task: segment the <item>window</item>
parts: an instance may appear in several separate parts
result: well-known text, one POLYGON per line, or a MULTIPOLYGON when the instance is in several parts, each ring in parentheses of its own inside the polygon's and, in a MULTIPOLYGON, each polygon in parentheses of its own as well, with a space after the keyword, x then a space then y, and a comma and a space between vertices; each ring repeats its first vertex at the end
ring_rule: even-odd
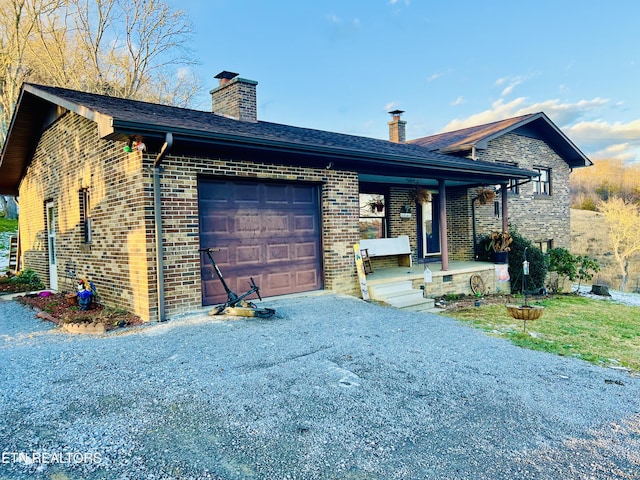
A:
POLYGON ((507 186, 507 190, 508 194, 512 194, 516 195, 519 194, 519 186, 517 180, 513 179, 510 179, 508 184, 507 186))
POLYGON ((537 242, 538 247, 543 253, 547 253, 549 250, 553 249, 553 242, 552 238, 547 240, 537 242))
POLYGON ((359 196, 359 213, 360 239, 386 238, 386 200, 384 195, 380 193, 360 193, 359 196))
POLYGON ((89 188, 84 188, 79 191, 80 220, 82 235, 82 243, 88 244, 91 243, 91 220, 90 201, 89 188))
POLYGON ((534 194, 539 195, 551 195, 551 170, 546 168, 534 167, 534 171, 538 172, 541 175, 533 180, 534 190, 534 194))

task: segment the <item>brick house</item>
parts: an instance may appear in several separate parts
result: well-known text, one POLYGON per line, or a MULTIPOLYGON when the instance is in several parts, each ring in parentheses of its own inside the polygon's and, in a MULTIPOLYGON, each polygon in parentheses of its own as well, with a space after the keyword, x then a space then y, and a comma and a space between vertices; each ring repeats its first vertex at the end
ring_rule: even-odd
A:
MULTIPOLYGON (((473 146, 457 144, 446 134, 405 143, 404 125, 397 110, 389 124, 393 142, 257 121, 256 82, 222 71, 219 86, 212 91, 213 112, 203 112, 31 84, 24 84, 0 159, 0 193, 20 196, 19 236, 21 265, 35 270, 53 290, 71 290, 74 275, 87 276, 96 283, 103 304, 125 307, 146 320, 155 320, 224 301, 226 297, 200 248, 218 246, 217 259, 233 291, 245 292, 251 275, 265 296, 320 290, 356 294, 359 289, 352 248, 362 235, 386 237, 408 236, 414 261, 428 257, 439 260, 445 273, 451 260, 474 260, 474 231, 506 228, 508 217, 535 233, 536 239, 564 247, 568 241, 568 176, 571 168, 591 163, 542 113, 488 128, 473 146), (474 206, 476 188, 503 186, 498 205, 474 206), (430 193, 428 202, 416 203, 408 195, 417 188, 430 193), (551 190, 539 179, 537 169, 550 169, 551 190), (372 197, 383 200, 380 213, 370 208, 372 197), (532 196, 534 185, 552 199, 532 196), (536 220, 527 222, 529 209, 536 208, 536 220), (540 214, 549 218, 543 232, 540 214)), ((376 267, 392 265, 395 259, 380 257, 376 267)))

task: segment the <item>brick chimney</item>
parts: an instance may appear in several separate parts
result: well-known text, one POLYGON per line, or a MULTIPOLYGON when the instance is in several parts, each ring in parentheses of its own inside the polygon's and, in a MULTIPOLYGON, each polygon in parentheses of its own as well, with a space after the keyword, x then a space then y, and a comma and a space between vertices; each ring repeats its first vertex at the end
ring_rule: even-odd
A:
POLYGON ((251 80, 240 78, 237 73, 227 71, 223 71, 214 77, 220 80, 219 86, 210 91, 212 98, 212 109, 213 113, 243 121, 252 122, 257 122, 257 111, 256 88, 258 82, 251 80))
POLYGON ((401 110, 395 110, 390 112, 389 112, 393 117, 392 121, 388 122, 389 128, 389 141, 397 143, 406 143, 406 121, 400 120, 401 114, 405 112, 401 110))

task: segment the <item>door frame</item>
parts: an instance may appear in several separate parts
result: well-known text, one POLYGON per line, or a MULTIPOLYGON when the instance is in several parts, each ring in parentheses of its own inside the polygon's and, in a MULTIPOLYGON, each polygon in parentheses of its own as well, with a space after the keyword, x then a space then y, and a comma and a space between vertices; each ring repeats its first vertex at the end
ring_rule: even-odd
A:
POLYGON ((56 207, 54 201, 47 201, 45 204, 45 213, 47 237, 47 251, 49 275, 49 287, 53 290, 58 290, 57 254, 56 241, 56 207))

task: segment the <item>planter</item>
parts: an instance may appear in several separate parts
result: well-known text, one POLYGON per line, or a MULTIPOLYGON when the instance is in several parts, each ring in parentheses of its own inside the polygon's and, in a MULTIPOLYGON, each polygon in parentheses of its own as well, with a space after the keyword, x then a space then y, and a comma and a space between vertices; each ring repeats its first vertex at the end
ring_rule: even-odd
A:
POLYGON ((545 307, 537 306, 531 306, 525 305, 519 306, 506 304, 506 305, 509 315, 515 319, 523 321, 523 332, 527 333, 526 332, 526 322, 539 319, 542 315, 545 307))
POLYGON ((509 315, 515 319, 522 320, 526 321, 539 319, 542 315, 544 311, 544 307, 540 306, 532 306, 524 305, 520 306, 516 305, 510 305, 508 304, 506 305, 509 315))
POLYGON ((77 306, 78 304, 78 299, 77 294, 73 293, 69 293, 65 295, 65 297, 66 303, 71 306, 77 306))
POLYGON ((498 251, 493 253, 493 255, 494 263, 499 264, 504 264, 508 263, 508 252, 506 251, 498 251))

